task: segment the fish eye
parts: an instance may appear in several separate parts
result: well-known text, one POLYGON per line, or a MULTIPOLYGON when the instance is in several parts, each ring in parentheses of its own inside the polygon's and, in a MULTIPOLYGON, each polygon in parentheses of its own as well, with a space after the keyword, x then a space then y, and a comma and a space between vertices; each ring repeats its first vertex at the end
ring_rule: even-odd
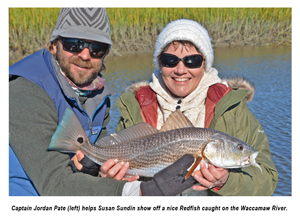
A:
POLYGON ((239 144, 238 147, 238 149, 242 151, 243 149, 243 145, 239 144))

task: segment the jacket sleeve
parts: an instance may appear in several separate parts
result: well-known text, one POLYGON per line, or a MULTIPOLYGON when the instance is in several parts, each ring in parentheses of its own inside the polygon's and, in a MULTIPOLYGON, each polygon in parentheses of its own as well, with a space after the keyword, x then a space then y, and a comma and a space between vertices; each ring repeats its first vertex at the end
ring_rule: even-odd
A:
POLYGON ((22 166, 27 174, 33 182, 40 195, 71 196, 81 195, 88 196, 94 195, 99 196, 121 196, 124 185, 127 181, 119 181, 107 178, 95 177, 81 173, 73 173, 68 163, 70 159, 70 155, 52 151, 45 151, 50 143, 53 134, 57 128, 58 118, 57 112, 54 103, 47 93, 41 88, 35 84, 23 78, 19 77, 9 83, 9 142, 18 158, 22 166))
POLYGON ((225 132, 247 143, 257 150, 259 153, 256 159, 257 163, 262 167, 262 173, 259 168, 252 166, 239 169, 231 169, 229 177, 226 183, 219 191, 215 192, 209 191, 214 195, 233 195, 240 196, 244 195, 248 196, 250 195, 265 196, 272 195, 276 187, 278 179, 278 173, 272 159, 267 136, 259 122, 242 100, 237 106, 230 109, 230 111, 224 113, 217 122, 214 129, 225 132))
POLYGON ((117 107, 119 108, 121 115, 119 118, 117 127, 115 131, 116 132, 144 121, 141 114, 141 110, 140 106, 133 93, 129 92, 125 92, 127 93, 122 94, 120 98, 117 101, 117 107))

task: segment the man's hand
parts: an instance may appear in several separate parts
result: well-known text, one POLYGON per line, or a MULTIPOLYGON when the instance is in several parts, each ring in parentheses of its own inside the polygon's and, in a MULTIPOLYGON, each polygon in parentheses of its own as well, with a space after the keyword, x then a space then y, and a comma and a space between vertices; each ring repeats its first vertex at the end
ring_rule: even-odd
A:
POLYGON ((73 156, 71 160, 68 164, 71 168, 74 173, 76 172, 80 172, 94 176, 98 176, 99 175, 100 165, 99 165, 95 163, 81 152, 82 151, 77 151, 75 155, 73 156))
POLYGON ((127 161, 126 163, 122 162, 118 162, 118 160, 115 160, 111 159, 107 161, 101 166, 101 171, 100 173, 101 177, 106 177, 118 180, 126 180, 130 182, 134 181, 140 178, 139 177, 138 175, 137 175, 130 177, 125 178, 126 173, 129 167, 129 163, 127 161))
POLYGON ((78 150, 74 156, 73 156, 71 160, 73 160, 74 164, 78 170, 81 170, 83 166, 80 162, 84 157, 84 154, 80 151, 78 150))
POLYGON ((222 188, 227 181, 227 180, 229 176, 229 170, 227 169, 216 167, 212 164, 208 164, 208 169, 206 166, 202 161, 200 164, 200 171, 196 171, 191 175, 202 185, 197 185, 193 186, 194 191, 195 190, 200 190, 198 191, 205 190, 215 188, 215 190, 218 190, 222 188))
MULTIPOLYGON (((120 162, 120 163, 116 160, 111 159, 107 161, 102 165, 101 166, 101 171, 100 173, 101 177, 105 177, 114 179, 119 180, 126 180, 130 182, 134 181, 140 178, 139 177, 138 175, 126 178, 124 177, 129 167, 129 164, 127 163, 120 162)), ((77 151, 76 153, 71 160, 72 160, 69 164, 72 168, 73 172, 83 172, 82 170, 83 166, 82 159, 88 159, 81 151, 77 151), (72 163, 73 160, 73 165, 72 163)), ((97 176, 98 174, 99 168, 97 171, 97 176)), ((90 162, 94 162, 92 161, 89 159, 90 162)), ((94 164, 98 166, 100 165, 96 164, 94 164)))

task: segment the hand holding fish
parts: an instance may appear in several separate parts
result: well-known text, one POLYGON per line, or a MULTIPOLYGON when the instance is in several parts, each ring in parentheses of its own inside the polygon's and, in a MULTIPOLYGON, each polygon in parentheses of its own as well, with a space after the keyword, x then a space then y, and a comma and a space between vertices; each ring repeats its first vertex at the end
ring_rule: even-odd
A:
POLYGON ((169 166, 163 169, 156 173, 151 181, 143 182, 140 185, 141 192, 139 193, 143 196, 172 196, 176 195, 192 186, 198 182, 192 177, 185 178, 186 174, 188 173, 187 169, 192 165, 194 161, 194 157, 190 154, 185 154, 169 166))
POLYGON ((137 175, 130 177, 126 178, 124 177, 129 167, 129 163, 127 162, 118 162, 118 160, 110 159, 103 164, 100 169, 101 171, 100 173, 101 177, 106 177, 118 180, 126 180, 129 182, 131 182, 139 179, 139 176, 137 175))
POLYGON ((76 168, 79 170, 81 170, 83 166, 80 162, 84 157, 84 154, 80 151, 78 150, 74 156, 73 156, 71 160, 73 160, 74 163, 76 168))
MULTIPOLYGON (((118 163, 117 160, 110 159, 103 164, 100 169, 101 171, 100 173, 101 177, 106 177, 118 180, 126 180, 129 182, 135 181, 135 180, 139 179, 139 176, 137 175, 130 177, 126 178, 124 177, 129 167, 128 163, 118 163)), ((78 150, 71 160, 74 162, 74 166, 78 169, 75 172, 81 171, 83 167, 82 163, 80 163, 81 161, 84 157, 84 153, 78 150)))
MULTIPOLYGON (((102 165, 109 160, 115 158, 125 163, 129 161, 130 165, 126 174, 136 176, 136 175, 150 177, 162 170, 173 163, 187 153, 192 154, 196 160, 186 177, 188 178, 198 165, 200 161, 205 161, 218 167, 229 168, 242 168, 250 166, 254 166, 258 168, 262 171, 261 167, 257 164, 255 159, 259 152, 244 142, 225 133, 210 129, 193 127, 192 123, 185 117, 180 110, 177 110, 170 115, 160 130, 157 130, 147 123, 143 122, 116 133, 114 133, 99 140, 94 145, 90 142, 77 117, 70 109, 66 109, 64 116, 51 140, 48 151, 58 151, 68 153, 73 153, 80 150, 95 163, 102 165)), ((219 180, 218 176, 213 174, 214 178, 219 180)), ((109 177, 114 177, 114 174, 109 174, 109 177)))
POLYGON ((78 150, 71 160, 68 164, 68 166, 71 166, 71 168, 74 173, 76 172, 80 172, 91 175, 92 176, 97 176, 99 175, 100 165, 94 162, 86 156, 79 150, 78 150))
POLYGON ((193 186, 194 191, 195 190, 200 190, 198 191, 204 190, 211 189, 216 187, 221 188, 225 185, 229 176, 229 169, 226 169, 214 166, 213 164, 208 164, 208 169, 204 163, 200 163, 200 170, 193 173, 192 176, 202 185, 197 185, 193 186))

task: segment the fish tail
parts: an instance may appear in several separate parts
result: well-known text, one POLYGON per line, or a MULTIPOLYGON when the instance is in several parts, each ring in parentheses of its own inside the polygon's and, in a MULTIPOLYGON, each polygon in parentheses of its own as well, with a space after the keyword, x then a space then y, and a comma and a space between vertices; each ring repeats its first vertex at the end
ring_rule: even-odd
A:
POLYGON ((51 142, 47 150, 48 151, 57 151, 67 153, 74 153, 82 147, 89 142, 88 138, 77 117, 71 109, 67 108, 65 111, 61 121, 58 126, 51 140, 51 142))

